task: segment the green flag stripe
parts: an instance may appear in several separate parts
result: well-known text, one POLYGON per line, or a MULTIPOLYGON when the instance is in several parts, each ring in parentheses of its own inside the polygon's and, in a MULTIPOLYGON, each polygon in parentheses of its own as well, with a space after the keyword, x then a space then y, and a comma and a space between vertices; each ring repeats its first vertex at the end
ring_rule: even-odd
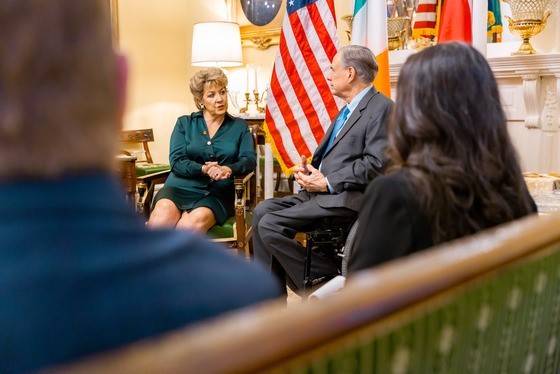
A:
POLYGON ((368 0, 355 0, 354 15, 355 16, 363 7, 367 1, 368 0))

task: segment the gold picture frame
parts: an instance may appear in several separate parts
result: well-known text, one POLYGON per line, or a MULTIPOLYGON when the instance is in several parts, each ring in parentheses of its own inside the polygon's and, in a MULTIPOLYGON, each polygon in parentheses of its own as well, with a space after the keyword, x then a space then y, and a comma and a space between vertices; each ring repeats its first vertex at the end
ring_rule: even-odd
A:
POLYGON ((237 2, 237 17, 240 28, 242 47, 252 47, 261 50, 266 50, 271 46, 279 44, 284 14, 285 14, 286 0, 282 1, 281 7, 274 19, 268 24, 264 26, 257 26, 250 23, 250 22, 245 16, 241 7, 241 0, 237 2))

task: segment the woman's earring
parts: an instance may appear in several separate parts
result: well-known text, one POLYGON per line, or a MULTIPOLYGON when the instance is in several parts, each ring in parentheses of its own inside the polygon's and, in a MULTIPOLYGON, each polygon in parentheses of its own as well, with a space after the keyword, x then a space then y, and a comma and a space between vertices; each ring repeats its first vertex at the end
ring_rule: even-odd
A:
POLYGON ((203 103, 199 103, 200 109, 205 109, 205 107, 203 103))

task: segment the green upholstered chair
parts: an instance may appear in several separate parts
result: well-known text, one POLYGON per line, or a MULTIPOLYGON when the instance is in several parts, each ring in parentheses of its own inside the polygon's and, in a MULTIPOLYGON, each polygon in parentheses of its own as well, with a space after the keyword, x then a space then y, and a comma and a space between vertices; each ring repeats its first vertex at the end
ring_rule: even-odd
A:
MULTIPOLYGON (((235 201, 235 216, 229 217, 223 225, 215 225, 209 230, 207 234, 213 241, 218 242, 225 243, 228 247, 237 249, 238 254, 250 258, 252 254, 251 242, 252 228, 252 211, 257 203, 257 197, 256 193, 257 189, 255 172, 254 171, 245 175, 239 176, 234 179, 235 191, 236 196, 235 201)), ((258 125, 250 125, 249 126, 253 139, 256 150, 258 125)))
POLYGON ((138 212, 144 214, 145 218, 149 218, 149 213, 152 201, 157 185, 164 183, 170 172, 170 164, 164 164, 154 163, 149 148, 149 143, 154 141, 154 136, 153 129, 148 129, 126 130, 121 132, 120 137, 121 150, 120 153, 137 156, 135 168, 137 184, 139 195, 138 201, 136 203, 136 208, 138 212))
POLYGON ((253 172, 234 179, 236 199, 235 200, 235 216, 229 217, 223 225, 215 225, 208 231, 208 235, 213 241, 227 244, 228 247, 237 249, 239 255, 243 255, 249 258, 251 255, 250 241, 252 232, 252 210, 256 204, 256 180, 255 173, 253 172))

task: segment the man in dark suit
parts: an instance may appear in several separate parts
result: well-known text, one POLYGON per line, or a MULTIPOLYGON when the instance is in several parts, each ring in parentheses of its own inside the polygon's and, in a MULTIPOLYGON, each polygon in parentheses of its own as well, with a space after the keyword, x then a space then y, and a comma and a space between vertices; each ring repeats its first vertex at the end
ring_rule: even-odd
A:
MULTIPOLYGON (((360 46, 351 45, 341 48, 333 60, 328 78, 333 94, 343 99, 347 104, 336 117, 315 152, 310 165, 306 161, 306 156, 302 154, 302 163, 294 168, 295 179, 302 188, 297 195, 263 201, 255 208, 253 226, 253 246, 256 259, 267 266, 282 282, 297 292, 303 285, 305 250, 294 238, 296 233, 312 229, 322 217, 356 217, 362 202, 363 193, 369 182, 383 171, 384 156, 387 140, 386 124, 393 102, 374 88, 372 83, 379 68, 371 50, 360 46)), ((313 278, 328 277, 337 273, 336 265, 324 257, 313 255, 311 274, 313 278)))
POLYGON ((165 229, 149 230, 125 199, 124 190, 115 176, 116 141, 122 119, 126 76, 125 59, 114 52, 112 45, 108 0, 18 0, 1 2, 0 11, 0 155, 0 373, 29 372, 166 332, 238 308, 280 296, 280 286, 266 269, 230 255, 222 248, 191 232, 165 229))

